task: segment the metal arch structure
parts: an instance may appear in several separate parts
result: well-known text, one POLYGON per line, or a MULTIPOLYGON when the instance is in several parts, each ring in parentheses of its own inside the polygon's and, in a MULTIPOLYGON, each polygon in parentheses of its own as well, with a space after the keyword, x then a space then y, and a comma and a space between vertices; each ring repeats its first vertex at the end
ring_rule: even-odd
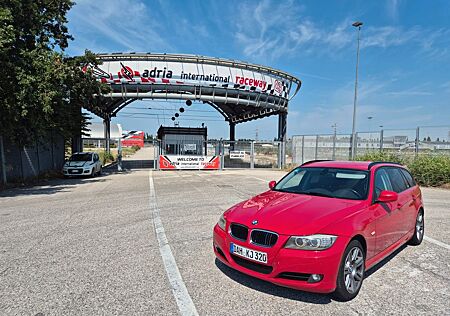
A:
MULTIPOLYGON (((235 128, 237 124, 278 114, 278 140, 284 143, 286 139, 288 103, 298 92, 301 86, 301 80, 283 71, 260 65, 234 60, 193 55, 175 54, 140 53, 113 53, 111 54, 98 54, 100 65, 95 67, 88 65, 99 80, 110 86, 110 93, 97 96, 98 106, 85 108, 103 118, 105 127, 106 150, 109 151, 109 133, 111 117, 116 116, 118 112, 132 102, 143 99, 160 100, 186 100, 201 102, 209 105, 219 112, 230 125, 230 141, 235 140, 235 128)), ((284 164, 284 149, 281 155, 284 164)))

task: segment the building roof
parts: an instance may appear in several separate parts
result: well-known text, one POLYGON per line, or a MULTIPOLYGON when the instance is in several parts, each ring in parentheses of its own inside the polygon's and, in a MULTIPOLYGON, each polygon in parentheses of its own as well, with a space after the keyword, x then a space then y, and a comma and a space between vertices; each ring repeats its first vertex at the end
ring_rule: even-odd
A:
MULTIPOLYGON (((104 133, 104 124, 102 123, 94 122, 90 124, 89 124, 87 128, 86 135, 82 138, 91 139, 103 139, 105 138, 104 133)), ((111 124, 110 140, 111 139, 121 139, 122 137, 122 128, 120 124, 111 124)))

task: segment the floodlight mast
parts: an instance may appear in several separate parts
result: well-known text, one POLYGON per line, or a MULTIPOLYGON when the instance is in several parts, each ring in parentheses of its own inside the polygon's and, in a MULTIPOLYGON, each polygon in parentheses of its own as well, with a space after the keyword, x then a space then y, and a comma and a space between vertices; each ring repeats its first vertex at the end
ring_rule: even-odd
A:
POLYGON ((358 28, 357 39, 357 56, 356 65, 355 86, 354 98, 353 115, 352 127, 351 148, 351 159, 354 160, 355 158, 357 142, 356 135, 356 118, 357 98, 358 76, 359 61, 360 43, 360 34, 361 26, 364 24, 360 21, 356 21, 351 25, 357 28, 358 28))

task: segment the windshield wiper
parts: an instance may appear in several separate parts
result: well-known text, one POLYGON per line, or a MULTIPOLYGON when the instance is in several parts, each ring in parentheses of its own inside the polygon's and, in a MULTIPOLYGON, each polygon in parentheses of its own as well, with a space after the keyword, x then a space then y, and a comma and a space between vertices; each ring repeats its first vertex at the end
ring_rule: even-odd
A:
POLYGON ((312 191, 301 191, 297 193, 302 194, 304 194, 308 195, 319 196, 331 198, 335 198, 336 197, 328 194, 312 191))

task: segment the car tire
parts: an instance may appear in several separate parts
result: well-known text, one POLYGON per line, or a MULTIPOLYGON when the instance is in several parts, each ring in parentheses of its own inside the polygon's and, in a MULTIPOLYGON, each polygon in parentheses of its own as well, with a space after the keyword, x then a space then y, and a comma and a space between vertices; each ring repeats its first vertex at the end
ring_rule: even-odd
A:
POLYGON ((346 248, 342 257, 336 282, 336 290, 332 295, 335 300, 340 301, 348 301, 357 296, 360 290, 364 279, 365 269, 365 252, 361 244, 358 240, 352 240, 346 248))
POLYGON ((95 168, 92 168, 92 170, 90 175, 93 179, 96 175, 95 168))
POLYGON ((409 242, 410 245, 416 246, 421 244, 424 236, 424 213, 422 209, 420 209, 418 213, 416 218, 414 234, 413 235, 409 242))

